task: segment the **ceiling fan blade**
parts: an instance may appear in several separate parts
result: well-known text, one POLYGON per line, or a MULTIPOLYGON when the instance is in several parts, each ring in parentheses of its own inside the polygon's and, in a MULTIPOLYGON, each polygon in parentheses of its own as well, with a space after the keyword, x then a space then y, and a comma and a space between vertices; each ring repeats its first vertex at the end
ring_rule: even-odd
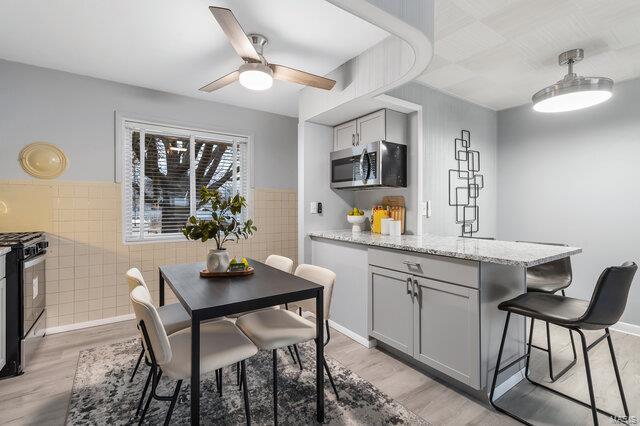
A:
POLYGON ((224 76, 206 85, 198 90, 206 92, 211 92, 219 89, 238 80, 239 78, 239 71, 235 71, 224 76))
POLYGON ((248 38, 231 10, 224 8, 210 6, 209 8, 214 17, 228 38, 232 46, 240 57, 244 59, 249 59, 255 61, 260 62, 261 60, 257 52, 248 38))
POLYGON ((277 64, 269 64, 269 65, 273 71, 273 76, 275 79, 293 82, 326 90, 331 90, 337 81, 309 73, 277 64))

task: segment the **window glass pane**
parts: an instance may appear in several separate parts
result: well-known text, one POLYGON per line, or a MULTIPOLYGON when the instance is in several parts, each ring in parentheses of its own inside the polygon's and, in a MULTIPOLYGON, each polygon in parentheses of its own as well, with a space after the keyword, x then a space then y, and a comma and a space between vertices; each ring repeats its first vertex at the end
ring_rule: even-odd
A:
MULTIPOLYGON (((233 168, 234 164, 233 151, 233 144, 226 142, 222 142, 197 138, 195 141, 195 162, 194 169, 195 173, 196 201, 196 215, 200 218, 207 219, 211 217, 209 213, 201 208, 200 198, 201 188, 205 185, 209 190, 218 189, 224 197, 235 195, 233 179, 233 168)), ((237 168, 236 172, 239 176, 239 171, 237 168)))
POLYGON ((143 236, 180 233, 190 214, 190 186, 189 137, 145 133, 145 154, 144 215, 143 236))
POLYGON ((128 200, 126 200, 126 204, 131 210, 130 215, 126 215, 130 221, 130 226, 128 232, 132 235, 139 237, 140 233, 140 184, 139 186, 141 169, 140 164, 140 132, 127 129, 128 132, 132 132, 130 140, 131 144, 131 153, 130 164, 127 170, 130 175, 126 177, 130 179, 130 190, 127 194, 128 200))

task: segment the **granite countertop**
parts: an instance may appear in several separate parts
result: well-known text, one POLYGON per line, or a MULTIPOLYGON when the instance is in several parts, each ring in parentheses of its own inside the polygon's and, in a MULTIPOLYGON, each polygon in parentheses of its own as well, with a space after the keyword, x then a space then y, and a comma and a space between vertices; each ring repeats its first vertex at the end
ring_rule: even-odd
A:
POLYGON ((9 247, 0 247, 0 256, 2 256, 8 254, 11 250, 11 248, 9 247))
POLYGON ((582 248, 522 243, 509 241, 489 240, 455 237, 446 237, 427 234, 422 236, 409 235, 395 236, 382 235, 369 232, 354 233, 350 230, 308 232, 307 236, 314 238, 319 238, 377 247, 464 259, 491 263, 529 267, 570 256, 582 252, 582 248))

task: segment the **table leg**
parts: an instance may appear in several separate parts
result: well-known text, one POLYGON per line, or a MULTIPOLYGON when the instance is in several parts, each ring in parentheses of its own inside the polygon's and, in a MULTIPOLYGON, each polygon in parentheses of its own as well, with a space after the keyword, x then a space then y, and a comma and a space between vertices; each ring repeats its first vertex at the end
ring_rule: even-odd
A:
POLYGON ((324 422, 325 413, 324 412, 324 354, 324 315, 323 288, 316 293, 316 375, 317 401, 317 421, 321 423, 324 422))
POLYGON ((161 272, 159 272, 159 306, 164 306, 165 302, 165 285, 163 276, 161 272))
POLYGON ((191 341, 191 425, 199 425, 200 397, 200 320, 195 314, 192 317, 191 334, 192 332, 191 341))

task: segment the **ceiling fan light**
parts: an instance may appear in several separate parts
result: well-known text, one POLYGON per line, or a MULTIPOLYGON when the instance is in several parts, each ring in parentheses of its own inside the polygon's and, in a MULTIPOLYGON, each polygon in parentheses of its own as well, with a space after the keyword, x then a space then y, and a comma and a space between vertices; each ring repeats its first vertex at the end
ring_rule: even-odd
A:
POLYGON ((273 72, 270 67, 262 63, 244 63, 239 69, 239 82, 248 89, 257 91, 266 90, 272 87, 273 83, 273 72))

